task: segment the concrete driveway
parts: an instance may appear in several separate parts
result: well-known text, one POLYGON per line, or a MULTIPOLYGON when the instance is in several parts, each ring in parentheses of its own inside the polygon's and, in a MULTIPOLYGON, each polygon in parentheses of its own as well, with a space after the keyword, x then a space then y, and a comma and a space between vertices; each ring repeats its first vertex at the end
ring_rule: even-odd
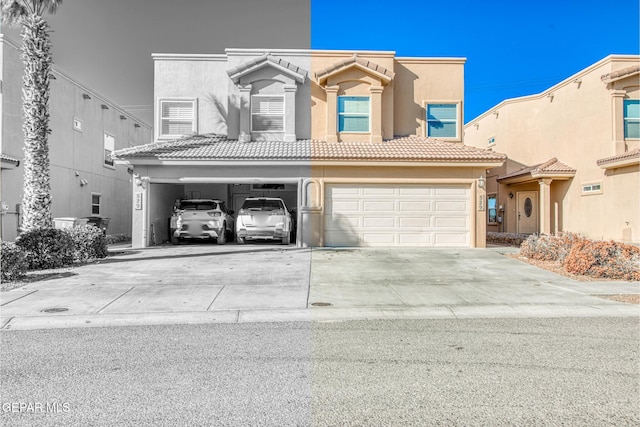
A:
POLYGON ((639 306, 615 302, 593 296, 597 294, 640 293, 640 284, 625 282, 577 282, 504 256, 501 252, 515 250, 508 248, 480 249, 302 249, 269 244, 225 245, 192 244, 180 246, 165 246, 139 250, 125 249, 102 261, 73 269, 67 273, 0 294, 0 328, 5 329, 21 329, 146 324, 233 322, 295 320, 332 320, 364 318, 514 317, 605 316, 638 316, 639 306))

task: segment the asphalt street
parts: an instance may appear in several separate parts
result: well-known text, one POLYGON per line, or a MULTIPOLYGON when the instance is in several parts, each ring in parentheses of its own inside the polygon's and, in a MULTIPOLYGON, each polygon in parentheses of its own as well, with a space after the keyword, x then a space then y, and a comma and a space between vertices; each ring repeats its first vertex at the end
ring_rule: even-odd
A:
POLYGON ((385 426, 408 425, 538 425, 622 426, 640 424, 640 323, 637 317, 617 318, 381 320, 364 321, 174 325, 8 331, 1 333, 1 424, 14 426, 159 425, 227 425, 304 426, 347 425, 385 426))

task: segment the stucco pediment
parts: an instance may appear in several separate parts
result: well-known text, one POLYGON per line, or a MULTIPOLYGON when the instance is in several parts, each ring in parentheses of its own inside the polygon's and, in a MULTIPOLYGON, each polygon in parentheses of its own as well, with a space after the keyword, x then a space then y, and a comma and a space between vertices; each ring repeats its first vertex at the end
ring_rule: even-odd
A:
POLYGON ((264 79, 264 74, 266 70, 283 75, 289 78, 299 84, 303 84, 306 80, 308 73, 307 71, 295 65, 274 56, 268 54, 248 61, 241 65, 227 71, 228 75, 235 84, 241 83, 248 84, 256 80, 260 80, 264 79))
POLYGON ((340 77, 344 75, 345 80, 349 80, 353 70, 358 70, 372 77, 382 85, 390 83, 394 76, 393 72, 372 62, 354 55, 352 57, 336 63, 329 67, 316 73, 316 80, 320 86, 325 86, 330 78, 334 84, 340 82, 340 77))

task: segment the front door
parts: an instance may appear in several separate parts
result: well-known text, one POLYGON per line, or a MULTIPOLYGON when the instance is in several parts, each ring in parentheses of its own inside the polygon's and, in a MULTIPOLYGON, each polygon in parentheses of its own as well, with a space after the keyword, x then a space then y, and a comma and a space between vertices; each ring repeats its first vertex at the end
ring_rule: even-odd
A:
POLYGON ((526 234, 530 234, 538 232, 538 191, 525 191, 517 193, 517 225, 518 233, 526 234))

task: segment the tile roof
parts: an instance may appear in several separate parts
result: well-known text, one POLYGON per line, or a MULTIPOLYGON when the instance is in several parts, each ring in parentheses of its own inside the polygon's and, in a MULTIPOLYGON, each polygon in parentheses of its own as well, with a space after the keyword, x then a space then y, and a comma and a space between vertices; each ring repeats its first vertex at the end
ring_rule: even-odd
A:
POLYGON ((640 63, 639 65, 635 65, 618 70, 601 76, 601 80, 605 83, 609 83, 640 73, 640 63))
POLYGON ((634 149, 636 150, 629 151, 624 153, 609 157, 601 159, 597 161, 598 166, 606 165, 612 163, 618 162, 619 161, 635 159, 640 159, 640 149, 634 149))
POLYGON ((577 170, 557 160, 557 158, 553 158, 545 162, 518 170, 505 175, 498 178, 498 180, 503 180, 527 175, 529 174, 533 176, 537 175, 560 174, 574 174, 577 170))
POLYGON ((303 83, 309 73, 307 71, 295 65, 269 54, 266 54, 259 57, 251 59, 244 63, 228 70, 227 73, 236 84, 240 77, 245 74, 246 71, 250 70, 259 65, 266 62, 272 63, 289 70, 293 73, 299 75, 298 81, 299 79, 303 83))
POLYGON ((368 69, 377 74, 382 75, 385 81, 389 81, 394 77, 395 73, 385 68, 363 58, 358 57, 356 54, 351 57, 335 63, 328 67, 317 72, 316 73, 316 78, 318 82, 325 80, 330 76, 339 72, 356 64, 358 64, 368 69))
POLYGON ((463 162, 504 161, 505 155, 456 143, 415 136, 399 137, 379 143, 359 142, 341 142, 331 143, 315 140, 299 140, 294 142, 272 141, 254 141, 246 143, 228 139, 222 135, 202 135, 164 142, 158 142, 114 151, 114 159, 132 159, 153 158, 161 160, 172 160, 275 161, 307 160, 312 161, 396 161, 463 162))
POLYGON ((435 139, 416 136, 405 136, 383 141, 379 143, 361 142, 345 142, 329 143, 321 141, 314 141, 312 146, 313 160, 336 160, 403 161, 424 161, 437 162, 460 161, 476 162, 485 161, 502 161, 506 159, 505 155, 464 145, 460 143, 443 141, 435 139))
POLYGON ((0 154, 0 160, 12 163, 15 163, 16 165, 20 163, 20 160, 14 158, 6 155, 4 154, 0 154))

